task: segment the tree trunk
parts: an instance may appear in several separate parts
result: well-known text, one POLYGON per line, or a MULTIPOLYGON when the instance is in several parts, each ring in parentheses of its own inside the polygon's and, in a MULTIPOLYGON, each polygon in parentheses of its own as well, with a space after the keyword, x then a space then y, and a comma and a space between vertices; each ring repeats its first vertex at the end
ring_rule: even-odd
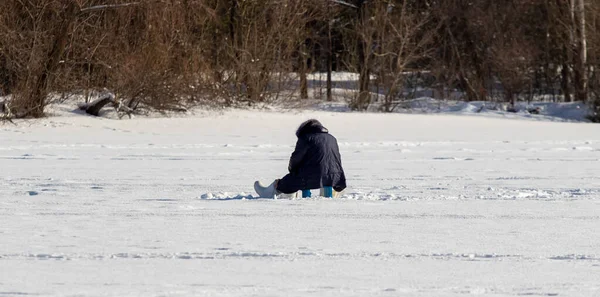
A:
POLYGON ((64 13, 64 18, 55 31, 55 39, 52 47, 46 59, 45 66, 35 80, 25 104, 23 112, 24 112, 24 116, 29 116, 37 118, 44 116, 44 109, 46 105, 46 100, 48 93, 48 82, 52 75, 56 70, 59 64, 68 42, 69 34, 71 30, 72 24, 77 16, 78 8, 74 2, 71 1, 64 13))
MULTIPOLYGON (((211 66, 211 70, 213 73, 213 80, 217 83, 221 83, 223 79, 221 72, 219 69, 220 62, 219 57, 219 39, 222 35, 222 31, 224 31, 227 29, 222 29, 221 20, 226 19, 227 15, 226 5, 223 5, 222 1, 217 1, 217 6, 215 10, 217 16, 217 20, 214 24, 211 36, 212 40, 210 51, 211 51, 211 61, 210 59, 211 66)), ((187 4, 187 0, 185 3, 187 4)), ((196 40, 193 41, 196 42, 196 40)))
POLYGON ((99 116, 100 110, 105 106, 110 103, 114 103, 114 97, 111 95, 107 95, 97 100, 86 106, 85 107, 85 112, 91 115, 95 116, 99 116))
MULTIPOLYGON (((565 102, 571 102, 572 100, 571 94, 570 91, 570 74, 569 65, 566 59, 563 63, 561 73, 561 86, 565 102)), ((565 52, 569 50, 565 46, 565 52)))
MULTIPOLYGON (((329 19, 327 20, 328 24, 327 49, 327 78, 326 87, 327 101, 333 101, 332 94, 332 79, 333 57, 332 40, 331 31, 331 20, 329 19)), ((327 5, 328 11, 328 16, 330 16, 330 1, 327 5)))
MULTIPOLYGON (((364 36, 359 36, 357 50, 358 63, 359 81, 359 93, 353 108, 359 110, 366 110, 370 101, 369 85, 370 77, 369 57, 367 53, 367 44, 364 36)), ((366 26, 367 19, 366 0, 360 0, 357 11, 359 20, 360 28, 356 28, 358 32, 366 26)))
POLYGON ((300 87, 300 95, 301 99, 308 99, 308 92, 307 67, 308 69, 307 60, 307 52, 306 43, 304 42, 300 45, 299 56, 299 65, 300 87))
POLYGON ((329 54, 327 60, 327 70, 326 87, 326 91, 327 101, 333 101, 332 90, 332 56, 333 55, 329 54))
POLYGON ((585 102, 587 98, 587 75, 586 71, 587 57, 587 48, 585 11, 584 0, 571 0, 575 2, 573 6, 574 10, 574 23, 575 27, 574 30, 575 34, 574 55, 574 75, 575 97, 577 101, 585 102))
MULTIPOLYGON (((229 8, 229 18, 228 25, 231 50, 235 58, 234 60, 234 64, 239 63, 239 58, 238 47, 236 39, 237 12, 237 0, 231 0, 231 4, 229 8)), ((234 65, 233 75, 234 77, 234 81, 238 82, 238 88, 239 88, 238 92, 241 92, 241 88, 239 86, 239 82, 243 80, 240 73, 238 65, 234 65)), ((228 98, 227 105, 231 104, 230 103, 228 98)))
POLYGON ((15 79, 14 78, 14 72, 9 69, 6 57, 2 56, 0 56, 0 96, 3 96, 10 95, 14 86, 15 79))
POLYGON ((235 40, 236 34, 235 29, 237 9, 237 0, 231 0, 231 5, 229 11, 229 33, 230 41, 234 49, 236 45, 235 40))

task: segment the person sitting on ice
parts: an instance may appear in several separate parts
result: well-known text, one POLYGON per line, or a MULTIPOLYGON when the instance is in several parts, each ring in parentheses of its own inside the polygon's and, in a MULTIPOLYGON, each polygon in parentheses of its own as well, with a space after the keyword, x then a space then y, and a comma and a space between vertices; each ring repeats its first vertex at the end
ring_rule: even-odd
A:
POLYGON ((294 151, 291 156, 288 167, 289 173, 280 179, 277 179, 267 187, 261 185, 259 181, 255 182, 254 187, 259 196, 265 198, 273 198, 280 194, 293 194, 299 191, 307 191, 313 189, 322 189, 325 187, 333 188, 336 192, 342 192, 346 187, 346 183, 345 174, 342 167, 341 158, 337 141, 335 137, 316 119, 310 119, 301 124, 296 132, 297 142, 294 151))

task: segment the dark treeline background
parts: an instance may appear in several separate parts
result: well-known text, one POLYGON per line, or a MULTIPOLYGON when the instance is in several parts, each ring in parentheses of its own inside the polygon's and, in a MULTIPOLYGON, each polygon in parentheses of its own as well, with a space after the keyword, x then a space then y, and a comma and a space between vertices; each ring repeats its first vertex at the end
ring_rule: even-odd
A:
MULTIPOLYGON (((460 92, 466 100, 486 100, 512 103, 537 98, 558 101, 584 101, 595 110, 600 100, 600 1, 588 0, 228 0, 1 0, 0 5, 0 95, 11 95, 10 107, 14 115, 20 117, 38 117, 43 115, 51 94, 108 89, 131 108, 178 109, 188 106, 210 104, 221 106, 271 101, 292 90, 298 101, 309 97, 308 73, 346 71, 360 74, 349 104, 354 110, 364 110, 376 100, 382 111, 391 111, 416 88, 429 89, 436 98, 449 98, 451 93, 460 92)), ((330 75, 325 75, 322 100, 333 100, 330 75)))

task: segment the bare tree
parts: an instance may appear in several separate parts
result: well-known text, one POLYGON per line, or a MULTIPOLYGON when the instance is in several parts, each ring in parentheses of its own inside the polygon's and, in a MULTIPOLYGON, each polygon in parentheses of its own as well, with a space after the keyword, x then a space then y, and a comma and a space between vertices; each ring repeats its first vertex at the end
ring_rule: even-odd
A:
POLYGON ((36 117, 43 116, 51 83, 60 65, 63 61, 63 56, 70 42, 69 37, 77 20, 87 13, 132 5, 128 3, 117 5, 93 5, 95 2, 81 1, 57 1, 43 0, 36 2, 7 1, 3 3, 4 7, 0 7, 4 12, 0 21, 0 28, 4 35, 0 37, 4 44, 0 45, 4 50, 3 54, 16 63, 20 78, 19 92, 15 94, 15 112, 17 116, 23 117, 27 116, 36 117))
POLYGON ((356 12, 355 31, 357 35, 356 44, 356 48, 357 70, 359 75, 358 90, 356 97, 350 104, 350 107, 355 110, 365 110, 371 102, 371 94, 369 88, 371 72, 371 62, 373 39, 374 26, 370 26, 369 11, 368 2, 365 0, 358 0, 356 12))
POLYGON ((571 0, 572 4, 571 6, 574 24, 573 28, 574 34, 574 64, 575 99, 582 102, 587 102, 587 86, 588 82, 587 67, 587 47, 585 1, 583 0, 571 0))
POLYGON ((228 57, 233 63, 233 70, 236 89, 239 94, 245 94, 246 100, 250 102, 264 102, 269 98, 269 83, 274 80, 285 80, 292 67, 292 58, 299 48, 301 65, 305 65, 306 51, 302 50, 307 36, 306 23, 310 21, 317 10, 311 8, 309 4, 315 4, 311 1, 289 0, 282 3, 272 0, 265 0, 253 2, 240 2, 235 5, 235 11, 231 18, 232 39, 228 51, 228 57))
POLYGON ((384 99, 381 109, 387 112, 393 111, 400 101, 405 98, 404 91, 408 79, 421 72, 419 63, 427 60, 433 52, 432 43, 434 39, 433 30, 428 26, 431 21, 429 11, 422 11, 417 7, 406 2, 382 1, 374 5, 372 26, 374 26, 375 46, 373 61, 374 72, 378 85, 383 88, 384 99))
POLYGON ((32 1, 0 0, 0 95, 12 94, 10 103, 4 105, 13 117, 40 117, 56 93, 83 93, 89 102, 97 90, 106 88, 116 93, 114 102, 138 111, 147 108, 162 110, 184 110, 193 105, 229 105, 265 102, 284 96, 291 98, 309 98, 309 73, 314 70, 327 72, 327 100, 332 100, 332 70, 351 71, 359 75, 355 97, 348 103, 354 110, 366 110, 372 102, 374 87, 381 88, 382 110, 391 112, 398 101, 406 97, 407 77, 417 73, 427 73, 427 80, 415 80, 417 87, 434 87, 444 93, 450 90, 461 90, 467 100, 490 100, 498 93, 502 93, 502 99, 515 103, 527 92, 529 101, 535 92, 555 95, 566 100, 589 100, 593 105, 600 92, 598 19, 600 3, 596 1, 572 0, 531 1, 527 0, 484 0, 478 1, 444 0, 406 1, 398 0, 365 1, 361 0, 262 0, 252 1, 230 0, 44 0, 32 1), (428 77, 436 78, 432 85, 428 77))

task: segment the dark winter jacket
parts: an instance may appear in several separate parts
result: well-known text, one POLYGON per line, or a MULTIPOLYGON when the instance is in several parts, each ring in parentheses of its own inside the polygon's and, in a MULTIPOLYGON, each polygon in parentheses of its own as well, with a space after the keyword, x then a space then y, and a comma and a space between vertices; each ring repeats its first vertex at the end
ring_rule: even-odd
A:
POLYGON ((299 127, 296 133, 297 138, 298 138, 295 149, 291 156, 288 169, 290 174, 281 181, 286 184, 281 186, 287 186, 289 193, 297 187, 297 190, 308 189, 316 189, 326 186, 331 186, 338 192, 346 189, 346 181, 341 162, 341 158, 337 141, 319 121, 313 119, 305 122, 299 127))

